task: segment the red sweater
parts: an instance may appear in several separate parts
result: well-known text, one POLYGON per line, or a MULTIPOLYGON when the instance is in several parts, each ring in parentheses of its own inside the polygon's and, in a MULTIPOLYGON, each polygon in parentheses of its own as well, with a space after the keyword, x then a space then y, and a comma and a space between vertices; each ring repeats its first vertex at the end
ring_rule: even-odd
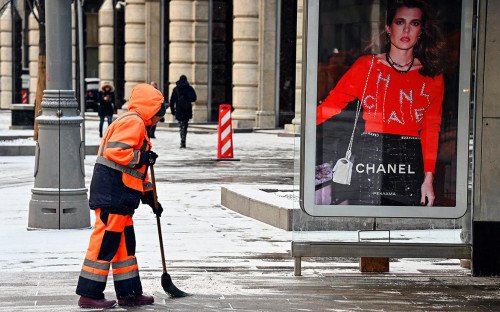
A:
POLYGON ((367 81, 367 76, 372 60, 371 54, 359 58, 346 73, 324 101, 317 109, 317 125, 321 124, 332 117, 340 113, 347 104, 357 98, 362 100, 366 132, 387 133, 408 136, 420 136, 423 151, 424 171, 434 173, 437 155, 442 113, 442 102, 444 91, 444 84, 442 74, 433 78, 422 76, 416 69, 402 75, 376 58, 367 81), (363 93, 366 81, 366 90, 363 97, 363 93))

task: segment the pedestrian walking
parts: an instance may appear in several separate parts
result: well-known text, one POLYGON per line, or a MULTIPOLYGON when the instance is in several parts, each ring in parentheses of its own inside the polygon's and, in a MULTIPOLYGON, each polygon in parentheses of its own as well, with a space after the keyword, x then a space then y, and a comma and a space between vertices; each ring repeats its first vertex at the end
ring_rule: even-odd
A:
POLYGON ((152 146, 147 133, 146 126, 156 124, 165 114, 166 108, 162 94, 149 84, 139 84, 133 88, 129 99, 128 112, 122 115, 108 127, 100 144, 90 187, 89 205, 96 215, 95 224, 78 282, 76 293, 81 296, 77 305, 86 308, 110 308, 116 305, 116 300, 106 300, 103 293, 110 268, 112 269, 115 290, 119 305, 126 306, 147 305, 154 303, 154 298, 143 294, 135 252, 136 246, 132 215, 141 202, 150 206, 157 215, 161 216, 163 209, 159 203, 156 211, 153 186, 147 173, 148 166, 153 166, 158 155, 151 150, 152 146))
POLYGON ((181 75, 174 88, 171 95, 170 102, 170 106, 171 112, 179 123, 180 135, 181 141, 180 148, 186 148, 186 139, 189 119, 193 118, 192 117, 192 102, 195 102, 197 98, 195 90, 191 87, 185 75, 181 75))
POLYGON ((115 100, 114 89, 113 85, 108 81, 102 83, 100 89, 98 93, 98 114, 100 118, 99 129, 100 136, 102 139, 103 131, 103 125, 106 117, 108 124, 108 128, 112 122, 114 111, 115 100))

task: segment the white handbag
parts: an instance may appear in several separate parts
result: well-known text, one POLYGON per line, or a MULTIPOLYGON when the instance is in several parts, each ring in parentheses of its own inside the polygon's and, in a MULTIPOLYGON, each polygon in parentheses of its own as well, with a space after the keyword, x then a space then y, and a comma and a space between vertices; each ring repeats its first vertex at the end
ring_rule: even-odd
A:
MULTIPOLYGON (((357 123, 362 106, 361 102, 358 98, 353 130, 351 136, 347 151, 345 157, 339 159, 336 163, 332 170, 332 181, 339 184, 350 185, 352 176, 353 162, 350 160, 351 158, 352 145, 357 123)), ((362 100, 364 100, 366 90, 368 81, 373 65, 375 56, 373 56, 368 74, 366 80, 363 93, 362 100)))
POLYGON ((332 181, 337 183, 342 184, 350 185, 351 180, 353 163, 347 158, 342 158, 337 161, 337 162, 332 170, 332 181))

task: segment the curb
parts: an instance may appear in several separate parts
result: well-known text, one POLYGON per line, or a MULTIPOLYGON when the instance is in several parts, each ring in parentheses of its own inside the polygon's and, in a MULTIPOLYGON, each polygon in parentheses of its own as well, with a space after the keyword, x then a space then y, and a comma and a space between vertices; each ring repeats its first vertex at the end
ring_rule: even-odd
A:
MULTIPOLYGON (((314 217, 303 212, 294 200, 276 195, 277 192, 284 192, 294 194, 293 186, 275 185, 260 185, 258 186, 245 186, 221 187, 221 205, 231 210, 278 228, 288 231, 329 231, 333 229, 340 231, 365 230, 373 230, 374 218, 340 217, 314 217)), ((458 222, 454 219, 424 219, 376 218, 377 226, 377 230, 417 230, 440 229, 452 229, 461 228, 460 222, 458 222)))
MULTIPOLYGON (((0 156, 34 156, 35 154, 35 145, 17 145, 19 146, 13 145, 7 145, 5 146, 0 146, 0 156)), ((99 146, 97 145, 87 145, 85 149, 85 154, 88 155, 96 155, 98 151, 99 146)))
POLYGON ((230 189, 225 187, 221 187, 221 204, 225 207, 241 214, 255 219, 275 227, 288 231, 292 230, 294 209, 293 206, 293 201, 281 198, 273 194, 260 189, 242 188, 238 188, 230 189))

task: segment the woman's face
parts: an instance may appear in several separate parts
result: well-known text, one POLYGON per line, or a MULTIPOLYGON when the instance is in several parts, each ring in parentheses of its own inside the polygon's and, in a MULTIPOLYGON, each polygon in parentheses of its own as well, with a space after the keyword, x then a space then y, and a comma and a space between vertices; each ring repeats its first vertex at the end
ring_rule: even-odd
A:
POLYGON ((422 11, 418 8, 414 8, 402 7, 397 10, 391 25, 386 26, 386 31, 390 37, 391 47, 393 46, 398 49, 404 50, 408 50, 414 47, 418 40, 418 39, 422 32, 422 11))

